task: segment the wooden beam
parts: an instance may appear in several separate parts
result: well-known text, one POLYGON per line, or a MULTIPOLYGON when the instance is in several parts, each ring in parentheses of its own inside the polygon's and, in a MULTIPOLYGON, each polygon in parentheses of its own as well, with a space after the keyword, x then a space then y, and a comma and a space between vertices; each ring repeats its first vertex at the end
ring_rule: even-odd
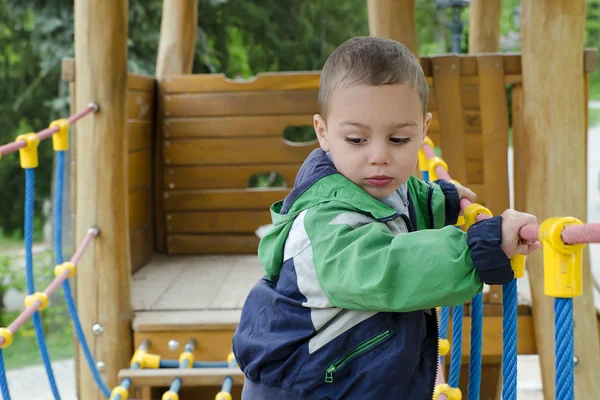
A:
POLYGON ((470 0, 469 33, 469 54, 491 52, 497 52, 499 49, 499 40, 501 13, 501 0, 470 0))
POLYGON ((383 37, 395 40, 403 44, 410 49, 413 54, 419 56, 417 31, 416 24, 416 9, 415 0, 368 0, 368 15, 369 31, 371 36, 383 37))
POLYGON ((157 252, 166 252, 165 218, 163 200, 163 183, 164 179, 163 156, 164 136, 163 132, 164 110, 164 98, 165 92, 161 79, 169 75, 191 74, 193 67, 198 11, 198 0, 163 0, 163 6, 161 28, 156 66, 156 76, 159 81, 157 95, 156 124, 154 154, 154 195, 155 245, 157 252))
POLYGON ((182 381, 182 386, 213 386, 222 385, 224 378, 228 376, 232 378, 234 385, 242 385, 245 377, 239 368, 195 368, 193 369, 144 369, 138 370, 124 369, 119 372, 119 379, 129 378, 133 386, 148 386, 157 387, 161 386, 166 387, 170 386, 174 378, 180 377, 182 381))
MULTIPOLYGON (((584 87, 584 46, 585 0, 523 0, 522 5, 522 59, 524 130, 527 143, 524 149, 515 148, 515 154, 524 169, 516 172, 521 174, 522 185, 525 189, 524 204, 520 208, 537 216, 540 223, 548 217, 572 215, 586 222, 586 135, 584 87)), ((575 319, 575 354, 579 359, 579 363, 575 368, 575 398, 585 398, 591 394, 600 392, 600 347, 596 322, 596 314, 593 303, 588 251, 586 247, 583 278, 585 283, 583 295, 574 299, 575 319)), ((532 292, 533 312, 537 344, 541 360, 544 398, 554 398, 554 357, 553 300, 543 294, 543 280, 542 255, 540 250, 527 259, 532 292)))
MULTIPOLYGON (((82 110, 89 102, 95 102, 101 107, 99 112, 83 119, 77 123, 78 137, 76 144, 77 164, 76 185, 76 228, 75 243, 79 244, 90 227, 94 225, 99 227, 101 233, 79 262, 76 288, 79 316, 95 359, 107 364, 103 377, 110 388, 116 386, 118 371, 127 366, 132 348, 130 297, 130 265, 127 196, 127 149, 126 116, 128 12, 128 2, 124 0, 76 0, 75 4, 76 98, 76 111, 82 110), (103 326, 105 332, 98 336, 91 335, 91 326, 97 323, 103 326)), ((103 398, 86 363, 78 363, 79 397, 87 399, 99 399, 103 398)), ((78 359, 84 359, 81 352, 78 359)))

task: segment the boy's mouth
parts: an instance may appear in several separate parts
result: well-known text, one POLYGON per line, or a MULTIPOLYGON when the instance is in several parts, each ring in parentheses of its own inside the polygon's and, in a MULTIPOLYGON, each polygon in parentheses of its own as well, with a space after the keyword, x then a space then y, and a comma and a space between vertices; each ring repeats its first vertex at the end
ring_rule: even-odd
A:
POLYGON ((376 187, 381 187, 389 185, 393 180, 393 178, 386 176, 381 175, 383 176, 373 176, 366 179, 366 180, 369 184, 370 185, 376 187))

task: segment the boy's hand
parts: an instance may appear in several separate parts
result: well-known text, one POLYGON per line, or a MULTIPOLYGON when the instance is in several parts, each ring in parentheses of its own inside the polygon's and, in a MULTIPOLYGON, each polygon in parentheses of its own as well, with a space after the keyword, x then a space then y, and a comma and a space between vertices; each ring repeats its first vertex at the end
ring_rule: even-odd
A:
POLYGON ((531 224, 537 224, 537 218, 533 215, 520 212, 510 209, 508 209, 502 213, 502 241, 501 248, 509 259, 511 259, 517 254, 527 255, 542 246, 539 241, 522 240, 519 236, 519 231, 523 226, 531 224))
POLYGON ((461 185, 457 184, 455 186, 458 192, 459 198, 460 199, 464 198, 468 199, 471 203, 475 203, 476 201, 476 197, 477 197, 475 193, 469 189, 461 185))

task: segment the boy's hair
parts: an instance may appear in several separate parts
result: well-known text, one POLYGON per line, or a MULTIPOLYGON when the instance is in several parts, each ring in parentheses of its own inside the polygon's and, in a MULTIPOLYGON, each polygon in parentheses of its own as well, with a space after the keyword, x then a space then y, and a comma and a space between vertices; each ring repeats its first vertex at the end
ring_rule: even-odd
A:
POLYGON ((427 113, 428 93, 428 88, 424 74, 418 59, 412 54, 408 48, 394 40, 376 37, 356 37, 346 41, 333 51, 327 60, 321 72, 318 98, 319 110, 322 117, 326 120, 332 98, 336 90, 340 88, 363 84, 374 86, 394 84, 407 84, 415 90, 421 101, 423 114, 427 113))

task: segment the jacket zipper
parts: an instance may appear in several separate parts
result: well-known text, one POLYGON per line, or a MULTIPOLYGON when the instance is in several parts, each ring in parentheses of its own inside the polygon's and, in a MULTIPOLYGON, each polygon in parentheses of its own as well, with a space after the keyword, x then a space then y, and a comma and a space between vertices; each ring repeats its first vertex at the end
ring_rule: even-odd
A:
POLYGON ((429 185, 428 194, 428 208, 430 220, 430 225, 431 229, 434 229, 435 227, 434 213, 433 206, 433 194, 434 190, 432 184, 427 184, 429 185))
MULTIPOLYGON (((432 185, 429 183, 428 196, 428 208, 430 220, 430 225, 431 229, 435 229, 435 223, 433 205, 433 194, 434 190, 432 185)), ((439 350, 439 341, 436 340, 435 346, 436 348, 436 356, 434 365, 435 371, 434 375, 435 377, 432 387, 431 392, 431 398, 433 398, 435 391, 435 385, 438 380, 438 364, 440 359, 439 350)), ((433 307, 433 313, 435 321, 436 329, 435 328, 436 335, 436 339, 440 338, 439 337, 439 324, 438 320, 437 309, 433 307)))
POLYGON ((345 366, 351 361, 355 358, 390 338, 392 334, 392 330, 387 330, 359 345, 332 364, 327 368, 325 375, 325 383, 333 383, 333 374, 337 372, 345 366))

